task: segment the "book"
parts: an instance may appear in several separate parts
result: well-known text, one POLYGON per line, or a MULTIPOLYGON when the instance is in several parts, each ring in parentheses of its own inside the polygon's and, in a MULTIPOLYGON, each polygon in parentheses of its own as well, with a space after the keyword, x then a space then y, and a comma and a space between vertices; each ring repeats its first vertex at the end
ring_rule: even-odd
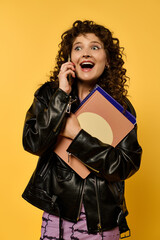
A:
MULTIPOLYGON (((98 85, 96 85, 92 92, 83 100, 75 112, 82 129, 86 131, 94 137, 98 138, 101 141, 114 147, 133 129, 136 122, 136 118, 129 112, 126 110, 124 113, 124 109, 121 104, 120 104, 105 91, 98 85)), ((68 155, 67 150, 72 141, 71 139, 66 138, 62 136, 58 136, 58 140, 54 149, 54 152, 61 158, 76 172, 83 178, 85 178, 89 175, 90 171, 80 160, 71 155, 68 155)))

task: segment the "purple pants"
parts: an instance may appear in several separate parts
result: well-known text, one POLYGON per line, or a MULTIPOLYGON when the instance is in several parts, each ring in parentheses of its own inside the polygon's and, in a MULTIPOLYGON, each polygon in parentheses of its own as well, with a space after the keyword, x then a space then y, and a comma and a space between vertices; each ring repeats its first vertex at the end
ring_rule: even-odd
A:
MULTIPOLYGON (((119 232, 119 228, 117 227, 109 231, 106 231, 101 234, 97 233, 98 234, 88 234, 86 221, 86 217, 83 205, 82 204, 82 208, 79 220, 77 223, 73 223, 65 220, 62 221, 63 235, 63 239, 66 240, 115 240, 119 240, 120 233, 119 232)), ((59 217, 54 216, 44 212, 42 217, 43 221, 42 220, 41 236, 40 240, 58 240, 59 238, 59 217)))

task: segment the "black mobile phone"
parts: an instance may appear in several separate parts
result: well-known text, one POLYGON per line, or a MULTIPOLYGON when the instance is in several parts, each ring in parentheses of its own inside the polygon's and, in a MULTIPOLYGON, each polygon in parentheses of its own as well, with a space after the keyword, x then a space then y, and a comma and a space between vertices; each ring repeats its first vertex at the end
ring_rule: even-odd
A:
MULTIPOLYGON (((70 73, 68 76, 68 80, 71 85, 72 82, 72 75, 70 73)), ((71 58, 69 54, 68 57, 68 62, 71 62, 71 58)))

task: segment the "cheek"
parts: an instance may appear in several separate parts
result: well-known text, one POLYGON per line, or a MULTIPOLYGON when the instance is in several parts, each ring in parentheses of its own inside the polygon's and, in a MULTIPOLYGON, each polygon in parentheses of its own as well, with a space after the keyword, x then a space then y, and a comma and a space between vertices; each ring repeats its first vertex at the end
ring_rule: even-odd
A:
POLYGON ((102 60, 104 63, 105 66, 107 63, 107 58, 105 53, 102 59, 102 60))
POLYGON ((76 54, 72 52, 71 53, 71 61, 76 64, 78 60, 78 58, 77 54, 76 54))
POLYGON ((95 57, 97 61, 97 63, 98 61, 100 65, 101 64, 105 66, 107 62, 107 60, 106 53, 103 51, 99 52, 98 53, 95 57))
POLYGON ((102 58, 99 62, 98 70, 100 75, 102 74, 105 68, 106 64, 106 58, 102 58))
POLYGON ((104 71, 105 67, 106 66, 101 64, 101 66, 99 68, 99 75, 101 75, 104 71))
POLYGON ((99 61, 99 65, 101 68, 105 68, 105 66, 107 63, 107 61, 105 57, 103 59, 102 57, 99 61))

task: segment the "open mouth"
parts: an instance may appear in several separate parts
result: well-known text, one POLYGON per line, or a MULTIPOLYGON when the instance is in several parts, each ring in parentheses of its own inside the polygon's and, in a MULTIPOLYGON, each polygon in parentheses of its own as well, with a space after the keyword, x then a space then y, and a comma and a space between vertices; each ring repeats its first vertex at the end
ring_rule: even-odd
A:
POLYGON ((94 67, 94 63, 90 62, 82 62, 80 65, 82 69, 92 69, 94 67))

